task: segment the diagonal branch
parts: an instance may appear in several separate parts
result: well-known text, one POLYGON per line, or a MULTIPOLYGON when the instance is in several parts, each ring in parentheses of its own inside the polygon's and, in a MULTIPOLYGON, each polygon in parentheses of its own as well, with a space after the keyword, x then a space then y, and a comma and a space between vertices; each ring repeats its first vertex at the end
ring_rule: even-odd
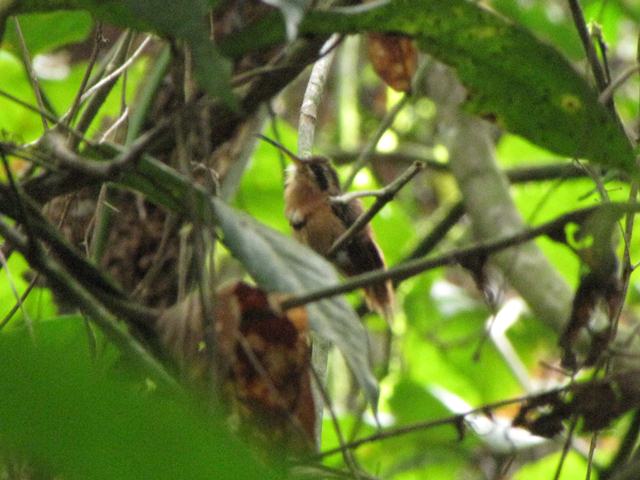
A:
POLYGON ((617 214, 629 212, 640 213, 640 204, 610 203, 586 208, 570 212, 542 225, 496 240, 478 244, 473 246, 455 250, 436 258, 431 258, 411 260, 386 270, 379 270, 351 277, 344 283, 310 292, 306 294, 289 298, 281 303, 281 309, 286 310, 333 296, 348 292, 387 280, 401 281, 419 274, 425 271, 445 266, 458 264, 480 256, 487 256, 532 240, 539 236, 546 235, 556 236, 569 223, 581 223, 589 216, 599 209, 609 208, 617 214))
MULTIPOLYGON (((327 257, 331 257, 349 242, 356 234, 362 230, 381 209, 395 197, 398 192, 422 170, 424 169, 424 164, 420 162, 415 162, 404 172, 391 183, 379 190, 375 192, 376 200, 369 210, 365 212, 336 240, 327 253, 327 257)), ((332 199, 335 201, 350 201, 343 198, 348 194, 337 199, 332 199)))

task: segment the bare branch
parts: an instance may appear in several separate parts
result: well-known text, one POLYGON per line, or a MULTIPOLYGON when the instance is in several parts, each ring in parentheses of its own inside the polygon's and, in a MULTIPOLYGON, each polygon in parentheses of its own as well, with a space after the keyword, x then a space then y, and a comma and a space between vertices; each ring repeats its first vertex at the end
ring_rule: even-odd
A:
POLYGON ((341 452, 343 448, 355 449, 365 444, 413 433, 440 426, 450 424, 454 425, 464 421, 467 416, 475 414, 480 414, 509 405, 530 401, 539 397, 560 393, 569 389, 570 386, 561 387, 541 393, 527 395, 499 401, 481 406, 470 410, 464 413, 454 415, 434 420, 419 422, 399 427, 386 429, 377 433, 348 443, 343 446, 323 451, 314 458, 319 459, 324 458, 341 452))
POLYGON ((336 240, 327 253, 327 257, 331 257, 338 251, 361 230, 362 230, 379 211, 396 196, 396 194, 424 168, 424 163, 416 162, 392 182, 375 193, 376 200, 369 210, 365 212, 336 240))
POLYGON ((468 259, 482 255, 487 256, 508 248, 527 242, 539 236, 555 233, 570 223, 581 223, 586 218, 600 208, 610 208, 621 214, 627 212, 640 212, 640 204, 612 203, 578 210, 568 213, 535 228, 526 230, 494 241, 483 243, 470 247, 458 249, 436 258, 415 259, 385 270, 378 270, 355 276, 342 284, 313 291, 303 295, 289 298, 281 303, 281 309, 286 310, 381 282, 391 280, 399 282, 428 270, 448 265, 458 264, 468 259))
POLYGON ((80 102, 84 102, 105 86, 113 82, 129 68, 142 53, 153 37, 149 34, 141 43, 134 53, 123 63, 117 68, 103 78, 86 91, 81 97, 80 102))
POLYGON ((609 84, 601 93, 599 97, 599 102, 603 104, 610 102, 616 90, 622 86, 631 76, 639 72, 640 72, 640 64, 636 64, 628 68, 618 77, 609 84))
MULTIPOLYGON (((20 46, 23 64, 28 74, 36 100, 41 111, 47 111, 43 98, 43 96, 37 76, 33 68, 32 62, 18 18, 14 16, 14 25, 20 46)), ((48 130, 47 117, 41 114, 42 121, 45 133, 48 130)))

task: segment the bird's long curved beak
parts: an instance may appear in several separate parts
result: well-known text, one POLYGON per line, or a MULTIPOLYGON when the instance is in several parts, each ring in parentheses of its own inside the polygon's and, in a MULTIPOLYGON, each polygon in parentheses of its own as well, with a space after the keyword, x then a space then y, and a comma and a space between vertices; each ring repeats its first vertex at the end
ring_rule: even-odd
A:
POLYGON ((287 148, 281 144, 261 134, 257 134, 256 136, 270 144, 279 150, 287 155, 296 165, 300 165, 304 163, 304 159, 301 158, 292 152, 287 148))

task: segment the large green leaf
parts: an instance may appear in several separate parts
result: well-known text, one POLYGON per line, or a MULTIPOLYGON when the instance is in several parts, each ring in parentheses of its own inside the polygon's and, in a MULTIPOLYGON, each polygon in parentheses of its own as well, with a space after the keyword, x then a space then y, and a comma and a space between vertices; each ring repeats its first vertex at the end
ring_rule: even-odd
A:
MULTIPOLYGON (((167 396, 138 391, 122 382, 106 378, 99 372, 88 353, 86 347, 64 341, 56 344, 51 335, 47 335, 46 342, 35 345, 27 335, 0 335, 0 387, 3 397, 0 407, 1 454, 19 454, 17 458, 28 459, 31 466, 51 474, 44 477, 74 479, 203 479, 276 478, 275 474, 256 462, 247 448, 231 436, 221 419, 205 414, 185 398, 172 399, 167 396)), ((49 325, 65 327, 64 321, 49 325)))
MULTIPOLYGON (((84 41, 91 31, 92 25, 91 17, 87 12, 57 12, 38 14, 22 15, 19 19, 21 29, 25 38, 25 42, 31 55, 52 51, 64 45, 84 41)), ((20 46, 14 24, 11 20, 7 26, 3 46, 19 54, 20 46)))
MULTIPOLYGON (((503 128, 526 138, 537 144, 562 155, 589 159, 609 167, 618 167, 638 177, 632 149, 624 133, 612 116, 598 100, 598 95, 562 54, 524 28, 473 2, 462 0, 395 0, 350 8, 310 12, 300 26, 300 31, 307 34, 354 33, 373 31, 404 34, 414 37, 421 49, 456 69, 460 79, 468 89, 467 109, 494 121, 503 128)), ((220 47, 225 53, 235 56, 247 49, 258 48, 284 39, 282 25, 273 18, 266 18, 261 24, 231 39, 220 47)))
POLYGON ((474 3, 463 0, 396 0, 375 8, 351 10, 344 12, 313 12, 302 25, 302 31, 319 33, 372 31, 401 32, 415 37, 420 48, 455 68, 469 92, 467 107, 473 112, 495 120, 502 127, 558 153, 571 157, 587 158, 606 165, 621 168, 637 176, 632 149, 625 135, 605 108, 598 100, 597 95, 585 80, 556 49, 540 41, 527 30, 474 3))

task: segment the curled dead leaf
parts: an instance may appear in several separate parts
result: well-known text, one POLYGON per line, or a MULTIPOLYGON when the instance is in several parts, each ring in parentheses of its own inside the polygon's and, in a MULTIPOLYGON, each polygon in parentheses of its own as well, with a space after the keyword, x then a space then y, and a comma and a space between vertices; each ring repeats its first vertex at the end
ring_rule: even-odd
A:
POLYGON ((637 408, 640 404, 640 379, 637 369, 614 374, 609 377, 573 385, 563 391, 558 390, 546 393, 533 397, 521 406, 518 413, 512 422, 513 426, 523 427, 536 435, 550 438, 563 431, 563 422, 573 418, 578 418, 582 420, 582 430, 587 432, 600 430, 609 426, 613 421, 629 411, 637 408))
POLYGON ((620 280, 615 272, 604 276, 594 272, 590 272, 582 277, 574 297, 571 314, 564 331, 559 340, 559 345, 562 349, 562 359, 561 363, 563 367, 572 370, 578 370, 578 361, 574 347, 582 330, 588 330, 591 335, 591 340, 588 354, 584 364, 588 366, 595 364, 609 344, 611 337, 612 320, 616 314, 622 298, 622 286, 620 280), (597 330, 589 327, 598 311, 602 311, 607 319, 607 325, 597 330))
POLYGON ((409 37, 401 35, 374 33, 369 33, 367 37, 368 41, 368 51, 369 59, 374 69, 381 79, 394 90, 407 93, 411 91, 412 78, 416 71, 418 55, 413 40, 409 37))
POLYGON ((212 367, 216 371, 233 414, 238 418, 241 432, 250 435, 269 446, 278 445, 296 451, 312 448, 315 434, 315 409, 311 391, 310 366, 310 350, 306 309, 299 307, 283 313, 278 310, 278 295, 272 295, 241 281, 219 289, 214 299, 215 321, 214 327, 215 357, 207 350, 206 322, 203 322, 202 308, 197 294, 193 294, 181 303, 166 311, 158 320, 156 328, 161 341, 190 381, 202 383, 211 377, 212 367))

